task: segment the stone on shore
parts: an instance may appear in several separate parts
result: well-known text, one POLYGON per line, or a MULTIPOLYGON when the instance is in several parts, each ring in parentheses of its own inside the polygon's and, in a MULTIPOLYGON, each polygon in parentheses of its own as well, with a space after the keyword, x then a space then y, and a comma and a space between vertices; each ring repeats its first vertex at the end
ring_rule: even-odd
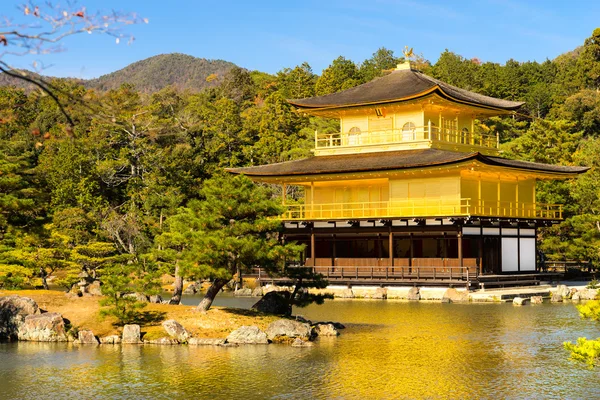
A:
POLYGON ((543 302, 543 297, 541 296, 531 296, 530 301, 531 299, 531 304, 542 304, 543 302))
POLYGON ((557 294, 564 298, 570 298, 571 294, 571 292, 569 288, 565 285, 558 285, 555 292, 557 294))
POLYGON ((93 296, 102 296, 101 288, 99 280, 94 280, 94 281, 85 287, 85 293, 86 293, 93 296))
POLYGON ((448 288, 444 293, 442 299, 443 302, 446 298, 448 300, 445 302, 456 303, 467 302, 469 301, 468 294, 466 291, 459 291, 454 288, 448 288))
POLYGON ((230 333, 226 340, 228 343, 241 344, 267 344, 269 343, 266 332, 261 331, 257 326, 243 326, 230 333))
POLYGON ((252 289, 248 288, 243 288, 236 290, 233 294, 234 296, 241 297, 248 297, 252 296, 252 289))
POLYGON ((169 337, 163 337, 156 339, 146 340, 142 343, 146 344, 167 345, 177 345, 181 343, 176 339, 169 337))
POLYGON ((252 292, 252 297, 262 297, 263 295, 263 288, 261 286, 257 286, 252 292))
POLYGON ((551 303, 559 303, 563 302, 563 298, 562 295, 556 292, 553 292, 551 296, 551 303))
POLYGON ((209 346, 221 346, 225 344, 226 343, 226 339, 213 338, 200 338, 190 337, 187 341, 188 345, 196 345, 200 346, 204 345, 209 346))
POLYGON ((337 330, 333 323, 318 323, 313 326, 314 330, 315 333, 319 336, 337 336, 341 333, 337 330))
POLYGON ((102 337, 99 339, 101 344, 120 344, 121 342, 121 337, 117 335, 109 335, 111 336, 102 337))
POLYGON ((142 343, 141 338, 141 330, 139 325, 135 324, 130 324, 123 327, 122 339, 122 343, 127 344, 137 344, 142 343))
POLYGON ((64 342, 68 341, 63 318, 59 313, 46 313, 26 316, 23 323, 18 332, 18 339, 25 341, 52 342, 64 342))
POLYGON ((343 290, 340 296, 342 298, 350 299, 355 298, 355 295, 352 289, 350 288, 348 288, 343 290))
POLYGON ((374 299, 387 299, 387 289, 385 288, 378 287, 375 291, 371 298, 374 299))
POLYGON ((184 289, 182 294, 191 295, 195 294, 200 291, 200 284, 196 282, 193 282, 184 289))
POLYGON ((5 340, 17 340, 19 328, 23 325, 26 316, 33 315, 41 313, 36 302, 29 298, 14 295, 0 298, 0 341, 5 340))
POLYGON ((133 298, 134 299, 138 302, 144 303, 148 303, 149 301, 149 297, 142 293, 127 293, 129 294, 125 294, 123 297, 129 298, 133 298))
POLYGON ((283 292, 273 291, 266 294, 256 303, 251 308, 267 314, 282 315, 290 315, 292 310, 288 300, 288 292, 283 292))
POLYGON ((149 299, 150 303, 157 304, 161 304, 163 303, 163 299, 162 296, 158 295, 153 295, 149 297, 149 299))
POLYGON ((100 343, 91 330, 79 330, 78 332, 78 336, 77 343, 82 344, 98 344, 100 343))
POLYGON ((312 347, 315 345, 311 342, 303 340, 301 338, 297 338, 292 342, 291 346, 294 347, 312 347))
POLYGON ((419 288, 415 287, 412 287, 408 292, 407 296, 407 300, 412 301, 416 301, 420 300, 421 297, 419 292, 419 288))
POLYGON ((526 305, 526 304, 530 302, 530 298, 516 297, 514 298, 513 299, 513 305, 520 306, 526 305))
POLYGON ((581 289, 579 292, 581 301, 582 300, 594 300, 598 294, 598 289, 592 289, 584 288, 586 289, 581 289))
POLYGON ((287 342, 293 339, 298 338, 309 341, 312 335, 312 330, 309 324, 298 321, 286 319, 281 319, 271 323, 267 328, 266 332, 268 339, 274 342, 287 342))
POLYGON ((178 322, 175 320, 172 319, 163 321, 162 326, 163 328, 170 336, 183 343, 187 341, 189 335, 186 329, 178 322))
POLYGON ((579 302, 581 300, 581 296, 579 292, 576 292, 572 295, 571 300, 574 302, 579 302))

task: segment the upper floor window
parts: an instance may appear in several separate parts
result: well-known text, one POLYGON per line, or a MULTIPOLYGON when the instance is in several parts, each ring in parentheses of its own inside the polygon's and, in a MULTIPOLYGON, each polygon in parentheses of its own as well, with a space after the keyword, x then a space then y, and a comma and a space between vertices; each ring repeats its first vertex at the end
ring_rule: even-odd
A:
POLYGON ((410 122, 408 122, 403 125, 402 130, 402 140, 404 141, 415 140, 415 131, 416 127, 414 123, 410 122))
POLYGON ((356 145, 360 144, 360 136, 361 132, 360 128, 356 127, 352 127, 349 131, 348 136, 348 145, 356 145))

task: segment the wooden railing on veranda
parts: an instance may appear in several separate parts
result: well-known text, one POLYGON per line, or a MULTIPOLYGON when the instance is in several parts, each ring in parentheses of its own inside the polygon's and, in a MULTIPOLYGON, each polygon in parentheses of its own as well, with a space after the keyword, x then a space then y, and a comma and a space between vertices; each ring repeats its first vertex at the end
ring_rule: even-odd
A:
POLYGON ((497 135, 490 135, 479 133, 475 133, 454 128, 444 128, 440 129, 432 124, 408 129, 394 129, 378 130, 355 132, 342 132, 323 134, 315 133, 315 145, 316 149, 322 149, 336 147, 347 147, 375 145, 382 144, 405 143, 424 141, 442 142, 452 144, 458 144, 497 149, 498 145, 498 139, 497 135))
POLYGON ((502 201, 473 201, 469 198, 437 200, 428 199, 363 202, 332 203, 314 204, 296 204, 287 206, 287 210, 281 218, 285 220, 318 220, 341 219, 381 218, 408 217, 478 216, 484 216, 557 220, 562 219, 562 205, 556 204, 530 203, 502 201))

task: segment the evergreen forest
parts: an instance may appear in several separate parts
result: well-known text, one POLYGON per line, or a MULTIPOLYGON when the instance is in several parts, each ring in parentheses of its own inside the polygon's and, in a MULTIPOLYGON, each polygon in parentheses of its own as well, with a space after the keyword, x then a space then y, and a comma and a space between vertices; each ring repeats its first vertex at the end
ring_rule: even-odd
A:
MULTIPOLYGON (((279 162, 311 156, 315 131, 326 133, 339 130, 337 121, 305 116, 296 112, 285 100, 332 93, 362 84, 386 73, 404 59, 381 47, 369 58, 358 64, 340 55, 319 76, 306 64, 283 69, 274 75, 233 66, 219 76, 206 77, 217 82, 198 92, 170 86, 153 91, 139 90, 129 82, 107 90, 85 88, 80 81, 56 80, 50 84, 59 102, 38 91, 9 86, 0 87, 0 288, 47 287, 49 279, 68 289, 77 282, 82 271, 96 277, 127 276, 126 282, 113 282, 113 286, 137 284, 137 291, 155 291, 158 277, 181 267, 185 278, 204 279, 223 278, 213 268, 186 268, 183 253, 188 239, 177 235, 177 226, 195 223, 203 225, 199 204, 216 185, 204 183, 215 176, 224 181, 223 168, 279 162)), ((417 56, 418 67, 425 73, 453 85, 482 94, 504 99, 526 101, 526 105, 515 116, 478 121, 477 130, 499 135, 504 157, 551 164, 588 166, 592 169, 575 180, 538 184, 538 202, 564 204, 564 222, 542 231, 540 244, 548 260, 583 260, 600 267, 600 48, 600 27, 577 49, 541 63, 509 60, 503 64, 467 59, 446 49, 434 64, 417 56)), ((266 188, 273 197, 280 188, 266 188)), ((288 193, 301 201, 302 193, 288 193)))

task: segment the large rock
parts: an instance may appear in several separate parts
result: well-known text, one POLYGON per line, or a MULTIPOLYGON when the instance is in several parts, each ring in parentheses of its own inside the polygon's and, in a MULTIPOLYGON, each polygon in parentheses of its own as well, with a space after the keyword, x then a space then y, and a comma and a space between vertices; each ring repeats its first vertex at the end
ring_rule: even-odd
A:
POLYGON ((141 330, 139 325, 135 324, 130 324, 123 327, 122 339, 122 343, 127 344, 135 344, 142 343, 141 338, 141 330))
POLYGON ((355 295, 352 289, 351 288, 347 288, 342 291, 340 297, 343 298, 351 299, 355 297, 355 295))
POLYGON ((24 321, 18 332, 18 339, 25 341, 54 342, 64 342, 68 341, 63 318, 59 313, 45 313, 43 314, 28 315, 24 321))
POLYGON ((187 341, 188 345, 196 345, 201 346, 199 345, 216 346, 221 346, 225 344, 226 343, 226 339, 213 338, 200 338, 190 337, 187 341))
POLYGON ((407 300, 413 301, 417 301, 420 300, 421 297, 419 292, 419 288, 415 287, 412 287, 408 292, 407 296, 407 300))
POLYGON ((266 333, 269 340, 276 342, 286 342, 296 338, 300 338, 304 340, 309 340, 312 335, 312 330, 309 324, 294 320, 285 319, 281 319, 271 323, 266 329, 266 333))
POLYGON ((553 292, 551 296, 551 302, 554 303, 559 303, 563 302, 563 299, 562 295, 556 292, 553 292))
POLYGON ((91 330, 79 330, 78 333, 78 337, 77 342, 80 344, 99 344, 98 340, 91 330))
POLYGON ((581 300, 581 296, 579 292, 578 291, 574 293, 573 292, 571 299, 574 302, 579 302, 581 300))
POLYGON ((531 299, 531 304, 542 304, 543 302, 543 297, 541 296, 531 296, 530 301, 531 299))
POLYGON ((261 331, 257 326, 243 326, 230 333, 226 340, 228 343, 241 344, 267 344, 269 343, 266 332, 261 331))
POLYGON ((108 336, 100 338, 100 343, 103 344, 120 344, 121 342, 121 337, 117 335, 111 335, 109 336, 108 336))
POLYGON ((287 315, 291 314, 292 308, 288 300, 288 292, 283 292, 273 291, 268 293, 256 303, 251 308, 267 314, 282 315, 287 315))
POLYGON ((444 293, 442 297, 442 301, 445 302, 454 303, 467 302, 469 301, 468 294, 466 291, 459 291, 454 288, 448 288, 444 293))
POLYGON ((263 288, 261 286, 257 286, 252 292, 252 296, 255 297, 262 297, 263 295, 263 288))
POLYGON ((377 287, 375 291, 373 295, 372 294, 372 299, 387 299, 387 289, 385 288, 377 287))
POLYGON ((248 288, 243 288, 236 290, 233 294, 234 296, 243 297, 248 297, 252 296, 252 289, 248 288))
POLYGON ((36 302, 30 298, 17 296, 8 296, 0 298, 0 341, 7 340, 18 340, 18 332, 24 321, 27 316, 41 313, 36 302))
POLYGON ((522 306, 527 304, 530 300, 529 298, 518 297, 514 297, 516 298, 513 298, 513 305, 522 306))
POLYGON ((318 323, 313 326, 314 330, 315 333, 319 336, 337 336, 339 335, 339 331, 338 331, 333 323, 318 323))
POLYGON ((181 324, 174 320, 170 319, 163 322, 162 325, 165 331, 172 337, 183 343, 188 340, 189 335, 187 331, 181 324))

